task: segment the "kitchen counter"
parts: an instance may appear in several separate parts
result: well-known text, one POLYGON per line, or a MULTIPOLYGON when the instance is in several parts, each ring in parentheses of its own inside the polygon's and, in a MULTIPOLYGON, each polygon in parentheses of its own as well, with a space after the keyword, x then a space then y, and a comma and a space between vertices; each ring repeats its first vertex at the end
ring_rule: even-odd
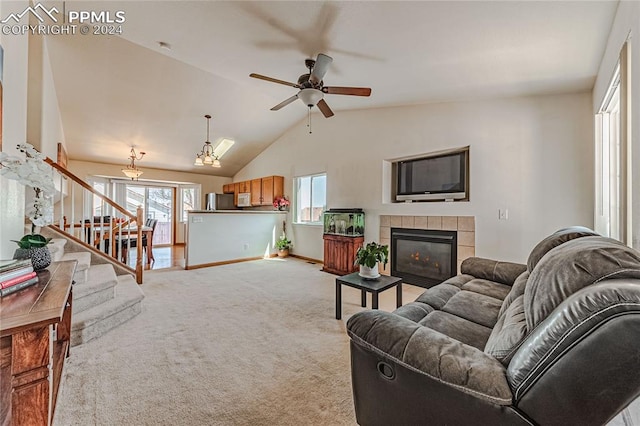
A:
POLYGON ((274 245, 282 233, 283 223, 287 216, 285 211, 235 210, 200 210, 188 212, 185 257, 185 269, 193 269, 264 258, 274 256, 278 253, 274 245))

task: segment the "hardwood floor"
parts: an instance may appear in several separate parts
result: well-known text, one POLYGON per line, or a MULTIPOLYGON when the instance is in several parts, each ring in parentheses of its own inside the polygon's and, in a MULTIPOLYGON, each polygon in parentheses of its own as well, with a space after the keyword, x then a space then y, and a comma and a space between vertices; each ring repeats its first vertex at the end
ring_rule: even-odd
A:
MULTIPOLYGON (((169 268, 175 267, 184 268, 185 262, 184 255, 185 245, 172 245, 174 246, 153 247, 154 261, 149 267, 145 262, 144 266, 146 270, 152 269, 153 270, 169 268)), ((135 269, 136 259, 136 248, 132 248, 129 253, 128 264, 135 269)))

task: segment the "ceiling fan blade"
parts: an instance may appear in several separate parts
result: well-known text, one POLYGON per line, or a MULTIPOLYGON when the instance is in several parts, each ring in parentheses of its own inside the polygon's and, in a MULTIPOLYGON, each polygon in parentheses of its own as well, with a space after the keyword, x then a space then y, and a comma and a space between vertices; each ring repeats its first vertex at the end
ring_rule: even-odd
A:
POLYGON ((331 94, 347 95, 360 96, 370 96, 371 92, 371 88, 347 87, 323 87, 322 90, 324 93, 331 94))
POLYGON ((273 111, 276 111, 280 109, 298 99, 298 94, 294 95, 282 102, 270 109, 273 111))
POLYGON ((250 76, 251 77, 267 81, 285 85, 290 86, 296 88, 301 88, 298 84, 285 81, 269 77, 254 73, 251 73, 250 76))
POLYGON ((317 106, 326 118, 332 117, 334 114, 333 112, 324 99, 320 99, 322 100, 318 101, 317 106))
POLYGON ((329 66, 333 60, 332 58, 324 54, 320 53, 317 57, 315 64, 310 75, 309 80, 315 85, 319 84, 324 77, 327 71, 329 66))

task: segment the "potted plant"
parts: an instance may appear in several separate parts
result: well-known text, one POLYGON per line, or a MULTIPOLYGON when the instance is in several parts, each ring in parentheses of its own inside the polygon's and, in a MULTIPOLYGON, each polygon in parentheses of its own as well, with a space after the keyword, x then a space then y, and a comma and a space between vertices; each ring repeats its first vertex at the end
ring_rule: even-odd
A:
POLYGON ((281 196, 274 198, 273 205, 277 210, 281 211, 285 211, 289 208, 290 202, 287 198, 287 197, 284 196, 280 197, 281 196))
POLYGON ((287 257, 289 254, 289 250, 292 246, 292 244, 290 240, 285 236, 287 235, 282 235, 279 239, 275 244, 276 249, 277 248, 279 257, 287 257))
POLYGON ((364 278, 373 279, 378 278, 380 275, 378 269, 378 263, 383 263, 384 267, 388 262, 388 245, 382 245, 375 242, 369 242, 366 246, 360 247, 356 253, 356 257, 353 265, 359 265, 360 267, 359 275, 364 278))
POLYGON ((51 240, 51 238, 46 238, 39 234, 27 234, 18 241, 12 240, 17 243, 19 247, 14 254, 14 259, 30 259, 33 267, 35 271, 39 271, 48 267, 51 263, 51 255, 49 250, 46 246, 51 240))

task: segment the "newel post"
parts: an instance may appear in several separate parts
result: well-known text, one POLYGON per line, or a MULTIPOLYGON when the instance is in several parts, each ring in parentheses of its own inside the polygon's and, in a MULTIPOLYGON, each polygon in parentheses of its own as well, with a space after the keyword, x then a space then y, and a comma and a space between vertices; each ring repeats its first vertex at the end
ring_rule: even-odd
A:
POLYGON ((137 234, 137 242, 136 249, 137 253, 136 262, 136 280, 138 284, 142 284, 143 280, 143 262, 142 255, 143 257, 142 234, 142 226, 144 225, 143 218, 143 211, 142 206, 138 206, 136 212, 137 234))

